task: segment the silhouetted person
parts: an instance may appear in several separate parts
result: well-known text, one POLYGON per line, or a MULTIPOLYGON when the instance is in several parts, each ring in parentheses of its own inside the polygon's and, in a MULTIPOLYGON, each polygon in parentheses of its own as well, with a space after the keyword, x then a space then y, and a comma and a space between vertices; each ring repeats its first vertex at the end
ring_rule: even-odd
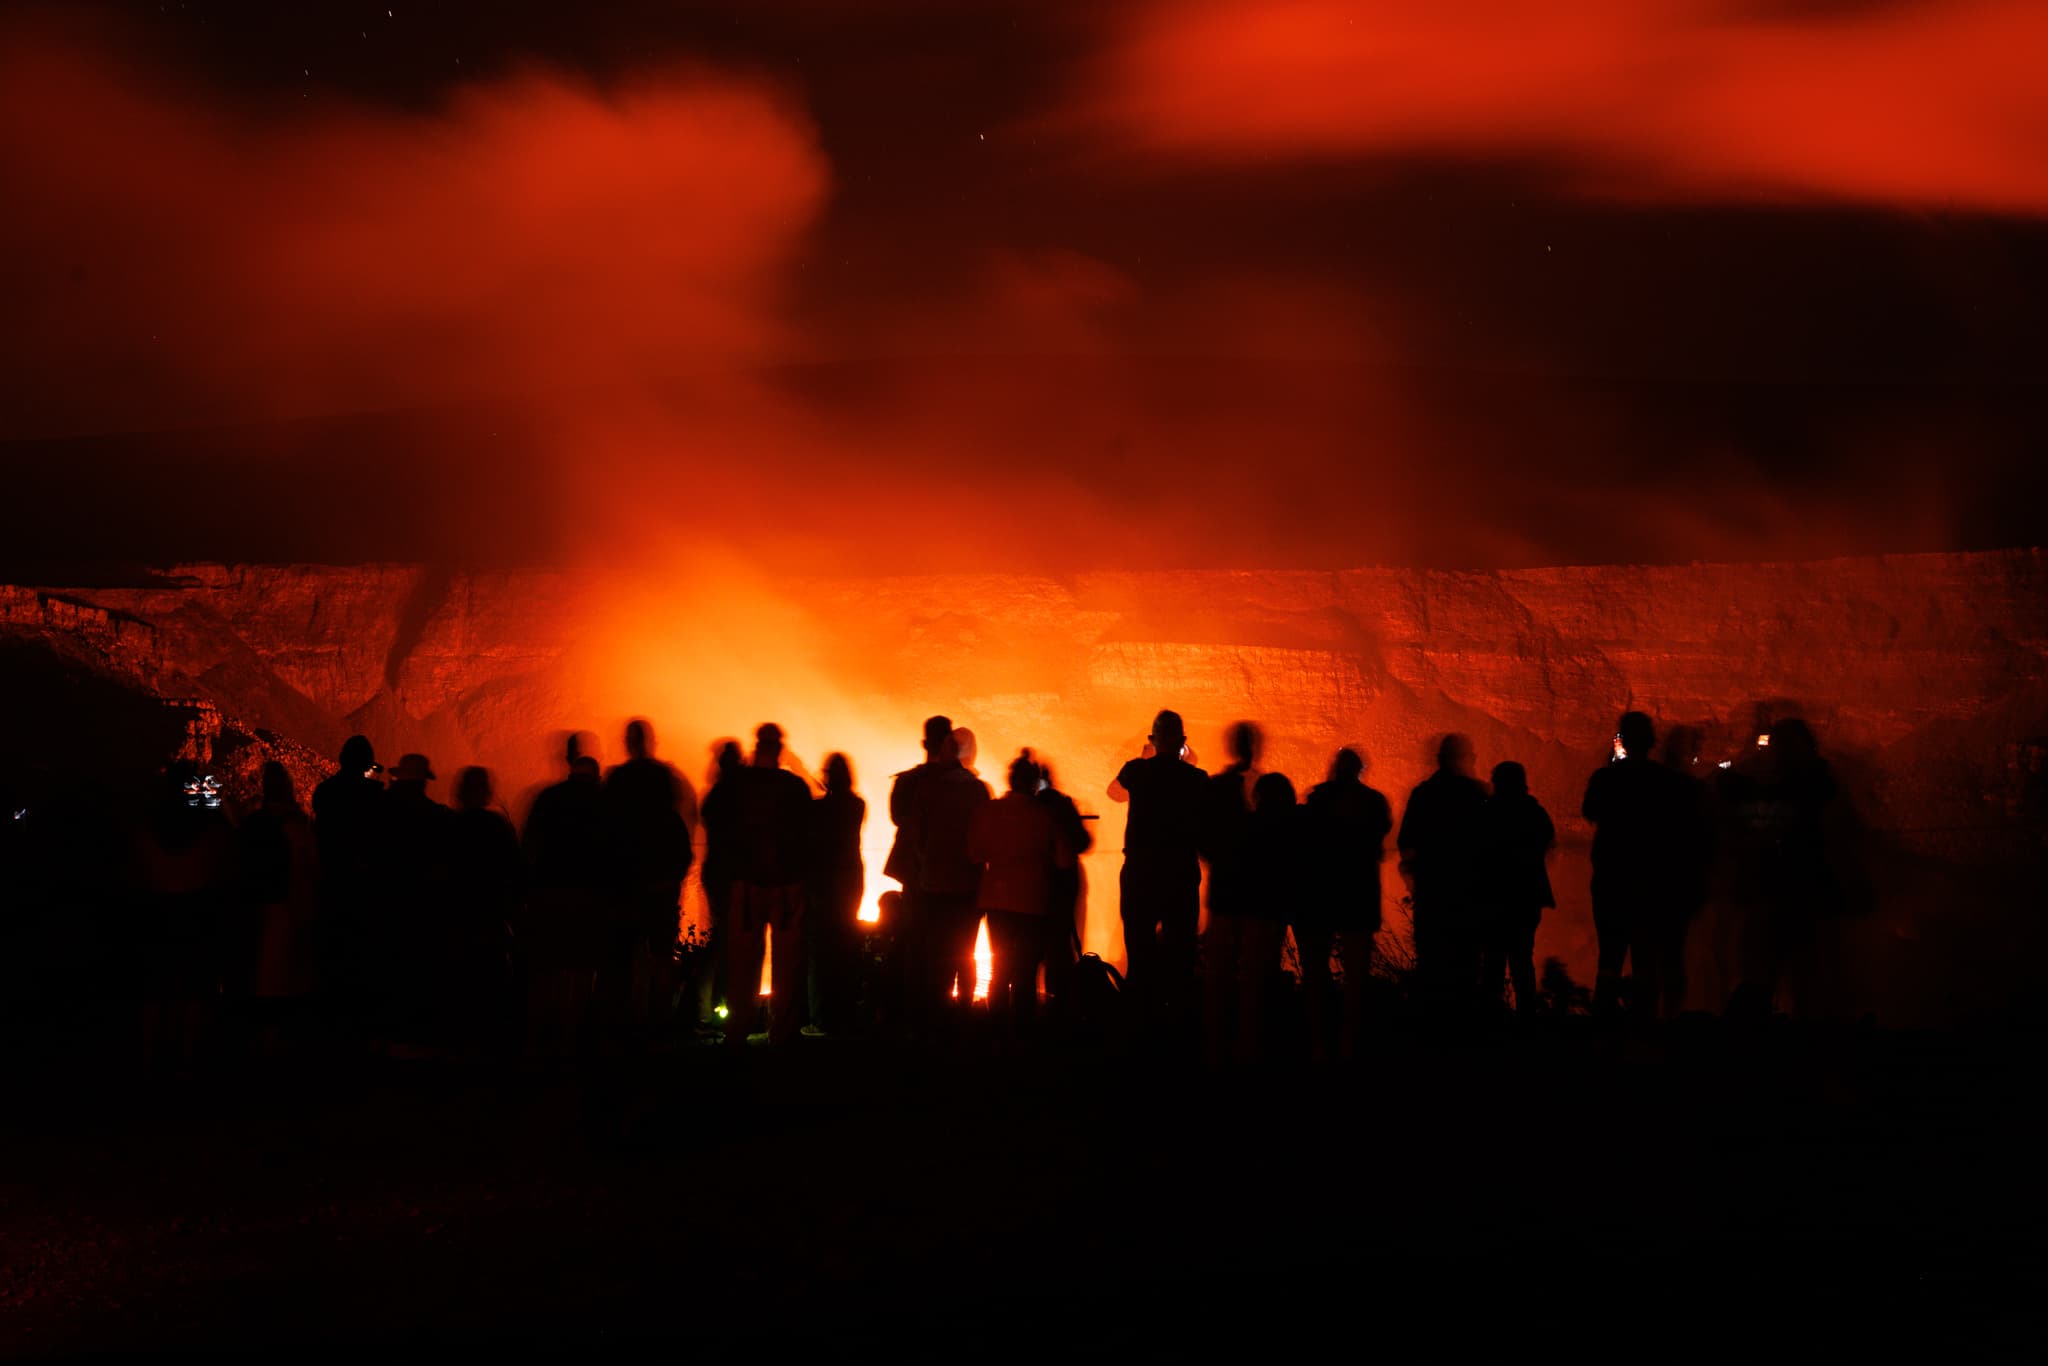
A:
POLYGON ((450 823, 450 894, 445 945, 451 1038, 467 1044, 493 1046, 502 1041, 509 1014, 511 929, 525 894, 525 866, 511 820, 494 808, 495 793, 489 771, 472 765, 460 771, 456 788, 456 811, 450 823))
POLYGON ((897 849, 891 854, 891 866, 904 869, 912 881, 906 883, 915 980, 911 1009, 921 1019, 953 1000, 963 1013, 970 1006, 975 978, 973 950, 980 917, 975 905, 982 868, 968 854, 968 833, 975 811, 990 800, 989 788, 959 763, 956 734, 945 717, 933 717, 926 724, 927 763, 900 776, 891 800, 898 826, 897 849))
POLYGON ((191 762, 180 760, 165 771, 152 814, 143 829, 138 851, 144 909, 140 937, 143 960, 143 1042, 146 1062, 193 1065, 217 1015, 222 991, 224 943, 236 885, 235 839, 225 814, 202 795, 202 776, 191 762))
POLYGON ((1381 867, 1393 821, 1387 797, 1365 783, 1366 761, 1355 749, 1338 750, 1326 781, 1311 789, 1304 804, 1309 888, 1292 922, 1301 961, 1310 1020, 1312 1053, 1327 1056, 1331 948, 1341 956, 1344 980, 1340 1051, 1345 1058, 1354 1057, 1360 1042, 1376 937, 1382 922, 1381 867))
POLYGON ((844 1030, 851 1024, 859 981, 859 915, 865 884, 861 839, 867 803, 854 791, 854 777, 849 760, 842 752, 828 755, 823 768, 824 791, 811 805, 810 897, 806 924, 809 964, 810 1015, 813 1025, 828 1031, 844 1030))
POLYGON ((1244 864, 1245 885, 1240 905, 1245 931, 1240 941, 1237 977, 1240 987, 1236 1056, 1242 1061, 1254 1059, 1264 1051, 1273 988, 1281 967, 1281 954, 1290 920, 1296 915, 1308 884, 1304 818, 1292 782, 1280 773, 1265 773, 1253 784, 1252 809, 1245 833, 1244 864))
POLYGON ((528 813, 524 841, 532 886, 520 922, 519 944, 526 981, 527 1034, 530 1049, 573 1051, 607 936, 605 892, 607 872, 601 779, 597 759, 583 752, 581 736, 571 734, 566 745, 567 777, 540 792, 528 813))
POLYGON ((381 1035, 386 1042, 409 1046, 421 1045, 435 1033, 438 1001, 445 989, 447 903, 449 898, 452 811, 428 795, 427 784, 437 779, 428 757, 408 752, 391 771, 386 813, 388 836, 381 935, 385 985, 381 1035))
POLYGON ((1484 851, 1486 919, 1480 990, 1485 1004, 1498 1004, 1504 970, 1513 986, 1516 1010, 1527 1016, 1536 1010, 1538 996, 1533 954, 1534 941, 1543 910, 1556 905, 1547 870, 1547 855, 1555 843, 1555 826, 1549 814, 1529 791, 1523 765, 1510 761, 1496 765, 1492 773, 1492 790, 1485 807, 1484 851))
POLYGON ((695 985, 698 1023, 710 1024, 715 1003, 726 998, 726 974, 730 953, 726 938, 726 927, 731 907, 735 857, 732 837, 737 789, 729 784, 731 777, 746 767, 744 751, 737 740, 726 740, 717 747, 712 778, 699 812, 705 849, 700 878, 707 908, 708 934, 700 956, 695 985))
POLYGON ((1254 981, 1271 974, 1263 959, 1278 956, 1278 948, 1265 945, 1266 924, 1254 917, 1250 903, 1254 892, 1248 847, 1252 809, 1252 796, 1263 739, 1258 727, 1249 721, 1233 724, 1225 738, 1232 762, 1207 780, 1203 797, 1199 837, 1201 858, 1207 865, 1208 919, 1202 942, 1205 1053, 1212 1062, 1221 1060, 1227 1049, 1233 1012, 1238 1015, 1240 1037, 1251 1028, 1249 1009, 1254 981))
POLYGON ((935 933, 921 912, 918 891, 920 884, 919 853, 922 836, 924 789, 945 757, 956 752, 950 718, 933 715, 923 723, 921 745, 927 757, 920 764, 893 776, 888 811, 895 831, 883 872, 900 883, 894 939, 901 976, 901 1002, 908 1016, 903 1022, 912 1032, 929 1026, 931 1012, 926 999, 926 979, 934 975, 938 949, 928 943, 935 933))
POLYGON ((240 825, 240 866, 251 918, 249 991, 255 1005, 259 1049, 274 1054, 302 1025, 303 1007, 317 988, 318 957, 314 934, 318 910, 318 856, 311 822, 299 804, 289 772, 277 761, 267 761, 261 771, 261 804, 240 825))
POLYGON ((1051 810, 1035 798, 1041 771, 1027 750, 1009 765, 1007 794, 981 806, 973 813, 968 844, 969 857, 983 865, 976 906, 987 919, 991 946, 989 1009, 1012 1038, 1029 1031, 1035 1019, 1038 971, 1046 952, 1045 926, 1053 871, 1074 861, 1051 810))
POLYGON ((1598 947, 1598 973, 1594 994, 1595 1012, 1611 1012, 1621 1001, 1621 976, 1625 961, 1633 964, 1637 1008, 1653 1016, 1662 998, 1668 946, 1679 940, 1675 928, 1681 913, 1680 879, 1688 857, 1687 844, 1692 796, 1683 779, 1651 758, 1656 738, 1652 721, 1645 713, 1630 711, 1621 718, 1616 736, 1621 750, 1589 779, 1581 814, 1596 827, 1592 851, 1592 903, 1598 947))
POLYGON ((629 758, 606 773, 603 795, 607 831, 612 843, 612 882, 614 937, 600 984, 610 1010, 624 1010, 627 1018, 646 1023, 665 1005, 672 990, 682 888, 694 858, 690 824, 694 805, 689 787, 672 767, 654 756, 655 739, 648 721, 637 719, 627 724, 624 741, 629 758), (602 979, 608 975, 615 981, 607 987, 602 979))
POLYGON ((321 915, 320 951, 325 989, 340 998, 341 1011, 355 1029, 368 1026, 366 1013, 383 988, 381 960, 384 939, 380 879, 386 854, 387 795, 370 741, 360 734, 350 737, 340 751, 338 771, 316 786, 311 801, 319 863, 321 915))
POLYGON ((1475 777, 1476 756, 1470 738, 1455 733, 1444 736, 1438 747, 1438 771, 1411 790, 1396 839, 1412 886, 1414 944, 1418 976, 1426 999, 1436 1008, 1467 1009, 1475 998, 1483 927, 1481 845, 1486 788, 1475 777))
POLYGON ((1080 952, 1080 916, 1086 876, 1080 859, 1093 847, 1093 834, 1072 798, 1058 788, 1051 767, 1041 760, 1036 800, 1050 812, 1060 839, 1073 856, 1068 864, 1054 867, 1049 879, 1047 915, 1042 926, 1046 993, 1053 1012, 1064 1012, 1062 1000, 1070 990, 1071 972, 1080 952))
POLYGON ((1826 850, 1825 821, 1839 792, 1830 767, 1820 755, 1811 729, 1802 719, 1790 718, 1775 723, 1767 733, 1769 743, 1724 775, 1723 792, 1735 809, 1746 839, 1747 893, 1755 904, 1744 929, 1743 982, 1731 1008, 1767 1012, 1782 988, 1792 1014, 1812 1011, 1819 982, 1818 939, 1819 923, 1839 906, 1840 896, 1826 850))
POLYGON ((760 989, 764 942, 772 931, 770 1043, 783 1044, 798 1036, 806 991, 803 920, 811 834, 811 792, 800 776, 780 768, 784 739, 779 727, 771 723, 758 727, 752 765, 734 774, 733 840, 734 882, 728 923, 730 1010, 726 1024, 726 1043, 744 1045, 760 989))
POLYGON ((1191 989, 1200 906, 1199 840, 1208 778, 1186 759, 1185 728, 1179 713, 1165 709, 1156 715, 1144 754, 1124 764, 1107 792, 1112 800, 1129 803, 1120 888, 1130 987, 1155 1013, 1165 1017, 1184 1009, 1191 989))
POLYGON ((1664 739, 1661 762, 1681 780, 1675 791, 1684 817, 1673 879, 1674 915, 1666 926, 1668 933, 1653 948, 1659 965, 1657 1014, 1668 1019, 1682 1012, 1687 992, 1686 966, 1688 937, 1705 915, 1711 891, 1719 820, 1712 786, 1699 775, 1703 735, 1697 727, 1673 726, 1664 739))

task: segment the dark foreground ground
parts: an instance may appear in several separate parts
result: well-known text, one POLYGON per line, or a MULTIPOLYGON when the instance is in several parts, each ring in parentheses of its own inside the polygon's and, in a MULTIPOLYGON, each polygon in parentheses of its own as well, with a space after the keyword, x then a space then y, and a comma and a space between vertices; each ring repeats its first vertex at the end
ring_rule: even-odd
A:
POLYGON ((2048 1281, 2036 1042, 1775 1030, 1740 1036, 1707 1024, 1650 1038, 1613 1038, 1572 1019, 1538 1032, 1446 1043, 1384 1035, 1362 1069, 1215 1072, 1091 1056, 962 1062, 813 1039, 786 1055, 688 1050, 640 1061, 599 1086, 570 1069, 391 1062, 292 1069, 171 1086, 109 1076, 17 1081, 8 1097, 0 1190, 0 1348, 9 1352, 494 1347, 749 1357, 984 1356, 1255 1352, 1284 1360, 1423 1348, 1440 1357, 1826 1358, 1936 1344, 1967 1354, 2030 1354, 2048 1281))

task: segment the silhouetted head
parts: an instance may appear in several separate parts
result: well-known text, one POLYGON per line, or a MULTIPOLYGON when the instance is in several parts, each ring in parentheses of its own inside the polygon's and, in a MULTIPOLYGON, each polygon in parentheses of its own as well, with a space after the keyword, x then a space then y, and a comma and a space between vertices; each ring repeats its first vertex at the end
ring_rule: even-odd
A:
POLYGON ((948 717, 942 715, 928 718, 923 725, 923 747, 929 757, 935 760, 944 758, 952 743, 953 725, 948 717))
POLYGON ((1248 721, 1239 721, 1230 727, 1226 736, 1226 746, 1235 766, 1249 768, 1256 764, 1261 755, 1263 747, 1263 736, 1258 724, 1248 721))
POLYGON ((753 762, 756 767, 767 768, 779 767, 784 745, 783 731, 776 723, 765 723, 757 728, 753 762))
POLYGON ((398 764, 390 770, 389 776, 393 785, 409 785, 422 787, 436 777, 427 756, 419 753, 409 753, 402 756, 398 764))
POLYGON ((1179 713, 1169 709, 1158 712, 1153 722, 1149 739, 1160 755, 1176 755, 1185 743, 1185 725, 1179 713))
POLYGON ((1648 758, 1654 749, 1656 738, 1654 723, 1647 714, 1637 711, 1630 711, 1623 714, 1618 723, 1617 732, 1628 758, 1648 758))
POLYGON ((587 731, 574 731, 567 734, 565 741, 565 760, 573 771, 580 758, 588 757, 595 762, 599 755, 599 747, 596 735, 587 731))
POLYGON ((1442 737, 1437 750, 1437 760, 1440 770, 1468 777, 1476 777, 1476 750, 1470 738, 1460 733, 1450 733, 1442 737))
POLYGON ((1787 718, 1772 725, 1768 733, 1770 737, 1770 748, 1775 759, 1780 762, 1810 760, 1818 756, 1817 740, 1811 728, 1803 719, 1787 718))
POLYGON ((294 783, 287 769, 278 761, 266 761, 261 772, 262 805, 267 808, 294 809, 298 806, 294 783))
POLYGON ((1008 767, 1008 779, 1009 791, 1028 795, 1035 790, 1041 771, 1030 749, 1021 750, 1008 767))
POLYGON ((462 769, 458 776, 455 796, 457 805, 465 811, 481 810, 490 807, 494 796, 492 779, 487 769, 481 766, 469 766, 462 769))
POLYGON ((854 776, 849 759, 844 753, 835 752, 827 756, 823 769, 823 783, 827 792, 852 792, 854 785, 854 776))
POLYGON ((969 728, 962 726, 954 729, 951 734, 952 753, 964 767, 973 768, 978 754, 978 745, 975 735, 969 728))
POLYGON ((737 739, 727 739, 714 746, 714 768, 712 779, 714 784, 745 766, 745 751, 737 739))
POLYGON ((1329 780, 1334 783, 1350 783, 1360 781, 1366 767, 1365 760, 1359 752, 1349 747, 1339 749, 1334 757, 1329 773, 1329 780))
POLYGON ((573 779, 597 783, 600 779, 600 767, 597 759, 588 755, 579 755, 571 763, 570 774, 573 779))
POLYGON ((339 766, 342 773, 359 776, 365 774, 375 766, 374 752, 370 741, 365 735, 357 734, 350 737, 342 746, 339 757, 339 766))
POLYGON ((1503 761, 1493 768, 1491 777, 1494 793, 1498 796, 1522 796, 1528 793, 1527 776, 1523 765, 1514 761, 1503 761))
POLYGON ((654 751, 655 741, 651 724, 643 719, 637 718, 630 721, 625 728, 625 746, 630 759, 644 759, 650 757, 654 751))
POLYGON ((1253 806, 1256 811, 1268 812, 1290 808, 1296 805, 1297 797, 1294 786, 1283 773, 1270 772, 1261 776, 1253 786, 1253 806))

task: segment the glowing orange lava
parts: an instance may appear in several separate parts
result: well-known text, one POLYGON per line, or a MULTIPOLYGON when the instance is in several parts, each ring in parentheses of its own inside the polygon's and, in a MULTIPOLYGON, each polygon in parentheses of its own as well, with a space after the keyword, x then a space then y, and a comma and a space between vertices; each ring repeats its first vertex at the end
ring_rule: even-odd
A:
MULTIPOLYGON (((992 954, 986 917, 979 922, 974 950, 975 976, 972 999, 983 1002, 988 998, 992 973, 992 954)), ((888 887, 872 883, 857 918, 865 923, 876 923, 879 919, 879 897, 888 887)), ((772 927, 764 930, 764 957, 759 995, 766 997, 772 993, 772 927)), ((959 995, 957 978, 950 993, 955 999, 959 995)))

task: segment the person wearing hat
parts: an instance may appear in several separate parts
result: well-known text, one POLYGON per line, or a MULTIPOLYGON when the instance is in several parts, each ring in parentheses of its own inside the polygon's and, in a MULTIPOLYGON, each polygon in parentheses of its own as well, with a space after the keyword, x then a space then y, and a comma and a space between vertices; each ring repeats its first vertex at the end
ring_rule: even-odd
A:
POLYGON ((380 985, 382 970, 379 936, 381 891, 377 878, 386 853, 388 798, 370 740, 361 734, 350 736, 338 755, 338 770, 315 786, 311 803, 318 863, 320 927, 318 933, 319 975, 344 1028, 353 1032, 368 1023, 362 1016, 380 985))
POLYGON ((972 733, 955 729, 947 716, 933 716, 924 723, 925 763, 896 776, 889 807, 898 832, 884 873, 901 881, 904 889, 905 1011, 913 1033, 933 1032, 950 1007, 959 1013, 970 1009, 975 975, 973 952, 980 916, 976 903, 982 869, 967 853, 969 831, 975 812, 992 798, 987 786, 960 762, 960 735, 972 733))
POLYGON ((803 915, 810 864, 811 792, 802 777, 782 767, 785 735, 776 723, 759 725, 751 765, 736 772, 733 835, 736 855, 727 930, 731 1003, 724 1042, 734 1047, 746 1044, 758 1001, 764 952, 772 953, 769 1042, 782 1045, 797 1038, 806 994, 803 915))
POLYGON ((1183 721, 1176 711, 1162 709, 1156 717, 1143 754, 1123 766, 1107 792, 1112 800, 1129 804, 1120 891, 1128 973, 1133 990, 1160 1012, 1184 1006, 1191 993, 1199 912, 1200 871, 1198 841, 1208 777, 1190 761, 1183 721))

